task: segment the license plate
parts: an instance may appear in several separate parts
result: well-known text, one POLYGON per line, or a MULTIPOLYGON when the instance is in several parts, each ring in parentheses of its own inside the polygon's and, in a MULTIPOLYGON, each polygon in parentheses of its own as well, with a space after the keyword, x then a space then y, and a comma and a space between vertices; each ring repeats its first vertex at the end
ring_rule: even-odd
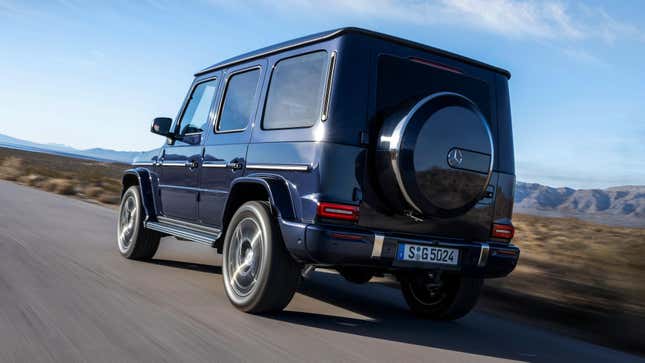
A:
POLYGON ((398 244, 397 260, 404 261, 424 262, 451 265, 458 265, 459 251, 458 249, 408 244, 398 244))

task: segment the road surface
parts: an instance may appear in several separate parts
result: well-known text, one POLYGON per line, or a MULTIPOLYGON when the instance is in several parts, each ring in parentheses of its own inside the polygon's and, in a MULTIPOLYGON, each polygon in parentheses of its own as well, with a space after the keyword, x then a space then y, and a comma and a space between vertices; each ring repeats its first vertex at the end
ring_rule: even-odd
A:
POLYGON ((165 237, 154 262, 137 262, 124 259, 118 253, 115 240, 116 210, 6 182, 0 180, 0 362, 77 361, 102 362, 129 361, 152 362, 206 361, 303 362, 307 361, 426 362, 518 361, 539 362, 634 362, 640 358, 477 312, 457 322, 442 323, 419 321, 410 316, 398 291, 380 284, 352 285, 334 274, 317 272, 304 282, 285 312, 272 316, 254 316, 238 312, 229 303, 223 290, 219 256, 209 247, 165 237))

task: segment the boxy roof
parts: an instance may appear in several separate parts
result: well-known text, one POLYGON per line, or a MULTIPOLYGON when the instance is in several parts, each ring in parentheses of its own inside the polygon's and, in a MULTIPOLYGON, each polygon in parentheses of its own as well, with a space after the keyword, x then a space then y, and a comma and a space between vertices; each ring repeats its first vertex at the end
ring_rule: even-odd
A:
POLYGON ((277 53, 298 47, 324 41, 349 33, 356 33, 392 42, 406 46, 430 52, 466 63, 491 70, 510 78, 512 74, 507 70, 497 67, 466 57, 453 53, 419 43, 393 36, 364 29, 352 27, 346 27, 314 34, 287 41, 236 56, 215 64, 196 73, 196 77, 211 71, 247 61, 277 53))

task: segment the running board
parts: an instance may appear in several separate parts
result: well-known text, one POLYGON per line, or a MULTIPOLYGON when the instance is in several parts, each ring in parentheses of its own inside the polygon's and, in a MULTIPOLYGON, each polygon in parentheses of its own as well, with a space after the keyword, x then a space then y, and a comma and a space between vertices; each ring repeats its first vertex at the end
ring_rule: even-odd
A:
POLYGON ((168 234, 173 236, 191 241, 209 245, 209 246, 213 246, 214 242, 219 238, 220 232, 209 233, 203 231, 199 231, 186 227, 166 223, 149 221, 144 224, 145 228, 168 234))

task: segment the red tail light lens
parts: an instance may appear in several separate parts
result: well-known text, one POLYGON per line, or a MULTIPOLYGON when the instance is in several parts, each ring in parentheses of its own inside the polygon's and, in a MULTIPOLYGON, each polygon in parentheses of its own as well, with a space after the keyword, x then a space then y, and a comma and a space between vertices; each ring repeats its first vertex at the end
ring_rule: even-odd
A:
POLYGON ((493 255, 503 255, 515 257, 518 255, 518 251, 508 250, 503 250, 499 249, 493 251, 493 255))
POLYGON ((345 240, 360 241, 365 239, 366 238, 362 235, 351 234, 345 233, 331 233, 330 235, 332 238, 345 240))
POLYGON ((317 212, 317 216, 325 218, 336 219, 350 221, 358 221, 359 217, 359 206, 341 204, 333 203, 322 202, 318 204, 317 212))
POLYGON ((512 225, 500 224, 493 224, 492 229, 491 236, 495 238, 510 239, 512 239, 515 231, 513 226, 512 225))

